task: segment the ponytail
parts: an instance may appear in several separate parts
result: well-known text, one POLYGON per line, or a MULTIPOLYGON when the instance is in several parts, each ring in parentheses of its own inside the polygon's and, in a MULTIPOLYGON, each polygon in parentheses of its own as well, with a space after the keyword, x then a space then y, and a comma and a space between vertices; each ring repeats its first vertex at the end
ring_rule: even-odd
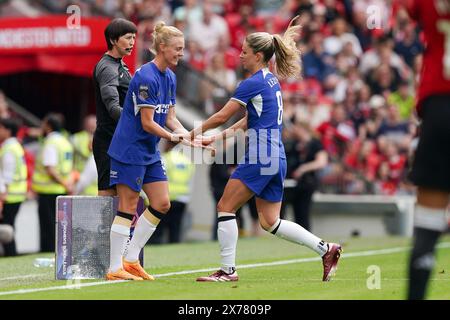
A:
POLYGON ((292 25, 293 23, 299 16, 296 16, 291 20, 287 29, 282 37, 279 35, 273 35, 274 49, 276 60, 276 70, 279 75, 284 78, 291 77, 300 77, 301 69, 301 54, 296 44, 295 40, 298 30, 302 27, 299 25, 292 25))
POLYGON ((256 32, 251 34, 246 37, 246 42, 253 51, 255 53, 260 52, 264 55, 264 60, 267 64, 275 53, 276 72, 283 78, 292 77, 300 78, 301 68, 301 59, 300 52, 296 46, 295 37, 298 31, 302 27, 299 25, 291 25, 299 17, 297 16, 291 20, 287 29, 282 37, 279 35, 272 35, 266 32, 256 32))

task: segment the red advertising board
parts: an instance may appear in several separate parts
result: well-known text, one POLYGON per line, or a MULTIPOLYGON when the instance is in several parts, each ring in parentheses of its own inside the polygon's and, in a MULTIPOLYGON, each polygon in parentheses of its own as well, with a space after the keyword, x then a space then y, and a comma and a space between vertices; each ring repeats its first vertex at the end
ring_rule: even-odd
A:
MULTIPOLYGON (((107 48, 104 36, 104 30, 109 22, 108 18, 99 17, 87 18, 82 17, 80 26, 75 28, 67 26, 67 20, 69 16, 50 16, 35 18, 0 18, 0 75, 29 71, 37 71, 62 73, 80 76, 92 77, 93 68, 107 48)), ((133 74, 135 67, 135 49, 132 54, 124 59, 133 74)))

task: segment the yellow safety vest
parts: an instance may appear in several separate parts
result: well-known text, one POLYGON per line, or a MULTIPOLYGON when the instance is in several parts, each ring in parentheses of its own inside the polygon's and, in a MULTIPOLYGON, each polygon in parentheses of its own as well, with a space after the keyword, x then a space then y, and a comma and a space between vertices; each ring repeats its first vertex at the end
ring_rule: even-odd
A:
POLYGON ((6 153, 10 153, 14 155, 16 164, 13 179, 11 183, 7 185, 7 194, 5 202, 8 203, 18 203, 22 202, 26 199, 27 187, 27 169, 24 156, 24 150, 20 143, 15 139, 3 145, 0 149, 0 160, 6 153))
POLYGON ((176 200, 183 196, 188 196, 190 192, 190 182, 193 176, 195 169, 194 165, 191 163, 190 159, 185 156, 180 152, 176 151, 170 151, 163 155, 164 165, 165 167, 169 185, 169 195, 171 201, 176 200))
POLYGON ((98 192, 98 180, 96 179, 95 181, 85 188, 81 194, 82 195, 97 196, 98 192))
MULTIPOLYGON (((90 134, 86 131, 81 131, 72 135, 71 141, 74 149, 74 170, 78 171, 81 174, 83 171, 88 160, 92 153, 93 152, 89 149, 89 145, 91 138, 90 134)), ((88 186, 83 190, 82 195, 91 195, 96 196, 98 193, 98 184, 97 179, 88 186)))
POLYGON ((48 145, 52 145, 56 148, 58 155, 58 162, 56 168, 58 174, 65 180, 69 179, 73 166, 73 148, 67 138, 58 133, 59 134, 52 134, 46 138, 36 160, 35 169, 32 180, 32 188, 35 192, 43 194, 64 194, 67 192, 63 185, 60 184, 53 180, 51 176, 47 173, 43 164, 43 151, 48 145))
POLYGON ((80 173, 82 172, 89 157, 92 152, 89 150, 90 136, 88 132, 84 131, 80 131, 72 135, 71 141, 74 149, 74 169, 80 173))

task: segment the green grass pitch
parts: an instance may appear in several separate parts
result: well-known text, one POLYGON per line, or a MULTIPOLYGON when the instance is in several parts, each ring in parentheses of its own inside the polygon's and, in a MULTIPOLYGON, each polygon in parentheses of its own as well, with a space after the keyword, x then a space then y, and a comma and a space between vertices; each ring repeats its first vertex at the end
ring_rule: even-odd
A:
MULTIPOLYGON (((54 280, 54 268, 35 268, 32 261, 37 257, 51 257, 51 254, 39 254, 0 259, 0 300, 7 299, 19 300, 24 299, 66 299, 73 300, 104 299, 205 300, 247 300, 251 299, 276 300, 335 300, 399 300, 404 299, 407 282, 407 263, 411 239, 394 237, 370 238, 329 239, 342 242, 344 251, 339 264, 337 273, 331 282, 321 282, 322 266, 319 257, 307 248, 269 236, 257 238, 243 238, 239 240, 237 260, 240 281, 232 283, 196 283, 195 278, 210 272, 200 270, 217 268, 219 261, 219 246, 217 242, 204 242, 169 245, 147 246, 145 250, 145 269, 158 277, 155 281, 129 282, 108 282, 101 280, 82 280, 80 283, 54 280)), ((428 299, 450 300, 450 235, 441 238, 437 253, 437 258, 428 293, 428 299)))

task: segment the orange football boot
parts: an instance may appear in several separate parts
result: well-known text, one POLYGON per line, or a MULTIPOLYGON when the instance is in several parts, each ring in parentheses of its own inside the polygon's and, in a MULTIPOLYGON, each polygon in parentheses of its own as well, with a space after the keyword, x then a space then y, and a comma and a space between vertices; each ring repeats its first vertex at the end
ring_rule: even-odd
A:
POLYGON ((124 258, 123 263, 124 270, 133 275, 141 278, 145 280, 155 280, 155 278, 147 273, 144 269, 140 264, 139 260, 135 262, 131 262, 127 261, 124 258))
POLYGON ((128 272, 121 268, 118 271, 114 272, 108 272, 106 275, 106 279, 109 280, 133 280, 142 281, 143 279, 142 277, 136 276, 128 272))

